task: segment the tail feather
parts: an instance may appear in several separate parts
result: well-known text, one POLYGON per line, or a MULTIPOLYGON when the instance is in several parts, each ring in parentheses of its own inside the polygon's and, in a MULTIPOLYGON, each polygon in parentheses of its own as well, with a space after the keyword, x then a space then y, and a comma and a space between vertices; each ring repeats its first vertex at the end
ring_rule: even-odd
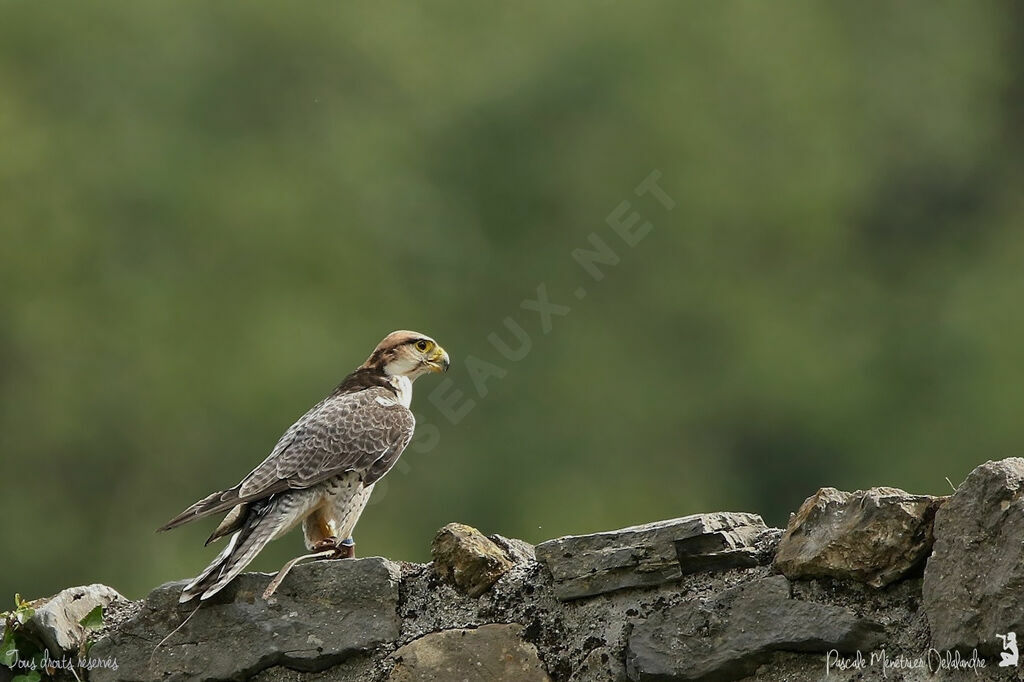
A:
POLYGON ((202 601, 216 594, 242 571, 255 557, 290 521, 287 514, 282 514, 275 500, 260 506, 256 508, 251 507, 244 524, 231 538, 225 548, 204 571, 185 587, 178 602, 184 603, 199 595, 202 601))
POLYGON ((216 492, 195 503, 158 529, 158 531, 166 531, 207 516, 230 509, 239 503, 238 491, 234 488, 216 492))
POLYGON ((249 506, 246 503, 235 507, 231 510, 211 534, 204 544, 207 546, 211 543, 220 538, 230 534, 242 528, 247 520, 249 506))
POLYGON ((211 576, 223 566, 234 551, 239 539, 241 532, 232 536, 225 548, 217 556, 199 575, 186 585, 179 599, 179 603, 183 603, 188 601, 205 591, 206 587, 201 587, 210 582, 211 576))

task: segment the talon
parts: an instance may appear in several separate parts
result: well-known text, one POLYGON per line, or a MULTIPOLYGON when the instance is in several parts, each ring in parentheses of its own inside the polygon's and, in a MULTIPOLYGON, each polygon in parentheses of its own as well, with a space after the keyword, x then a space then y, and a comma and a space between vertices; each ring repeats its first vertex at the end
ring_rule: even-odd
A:
POLYGON ((353 538, 349 537, 341 542, 337 549, 337 558, 355 558, 355 543, 353 538))
POLYGON ((327 537, 313 544, 311 551, 315 553, 330 550, 338 550, 338 539, 335 537, 327 537))

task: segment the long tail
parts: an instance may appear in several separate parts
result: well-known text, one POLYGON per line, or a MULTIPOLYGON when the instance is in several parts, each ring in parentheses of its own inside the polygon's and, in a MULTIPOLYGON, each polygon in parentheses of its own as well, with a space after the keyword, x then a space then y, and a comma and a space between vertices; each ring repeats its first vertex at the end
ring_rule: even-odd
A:
POLYGON ((172 529, 190 522, 219 512, 228 510, 244 501, 239 497, 237 489, 234 488, 216 492, 195 503, 164 525, 158 528, 158 532, 172 529))
POLYGON ((266 501, 250 505, 246 518, 240 529, 231 537, 226 547, 205 570, 185 587, 178 602, 184 603, 199 595, 203 601, 216 594, 241 572, 272 539, 295 524, 295 509, 288 505, 279 504, 280 498, 271 498, 266 501))

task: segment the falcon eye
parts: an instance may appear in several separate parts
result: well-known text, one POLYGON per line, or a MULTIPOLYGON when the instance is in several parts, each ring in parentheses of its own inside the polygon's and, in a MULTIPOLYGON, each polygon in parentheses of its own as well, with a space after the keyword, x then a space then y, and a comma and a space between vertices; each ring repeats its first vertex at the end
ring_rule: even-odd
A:
POLYGON ((422 352, 427 352, 431 348, 433 344, 429 341, 421 339, 421 340, 417 341, 415 345, 418 350, 422 352))

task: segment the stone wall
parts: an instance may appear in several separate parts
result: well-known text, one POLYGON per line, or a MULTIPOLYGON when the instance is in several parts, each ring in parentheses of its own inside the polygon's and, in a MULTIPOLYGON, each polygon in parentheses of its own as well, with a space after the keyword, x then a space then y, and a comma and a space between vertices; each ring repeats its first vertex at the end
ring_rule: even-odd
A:
MULTIPOLYGON (((555 539, 536 547, 453 523, 437 533, 430 565, 400 563, 381 558, 317 562, 296 566, 267 601, 261 596, 271 576, 247 573, 197 611, 176 604, 183 583, 163 584, 139 603, 111 597, 108 588, 76 588, 78 611, 95 599, 108 603, 105 629, 91 636, 90 659, 118 666, 93 668, 88 678, 95 681, 225 679, 397 682, 420 680, 482 681, 819 680, 1023 679, 1015 666, 999 667, 1003 645, 997 636, 1024 630, 1024 458, 980 465, 949 498, 932 498, 885 487, 850 493, 825 488, 806 500, 784 530, 767 528, 757 515, 741 513, 704 514, 604 533, 555 539)), ((49 603, 50 619, 34 624, 55 650, 74 650, 83 635, 58 616, 68 607, 63 593, 49 603)))

